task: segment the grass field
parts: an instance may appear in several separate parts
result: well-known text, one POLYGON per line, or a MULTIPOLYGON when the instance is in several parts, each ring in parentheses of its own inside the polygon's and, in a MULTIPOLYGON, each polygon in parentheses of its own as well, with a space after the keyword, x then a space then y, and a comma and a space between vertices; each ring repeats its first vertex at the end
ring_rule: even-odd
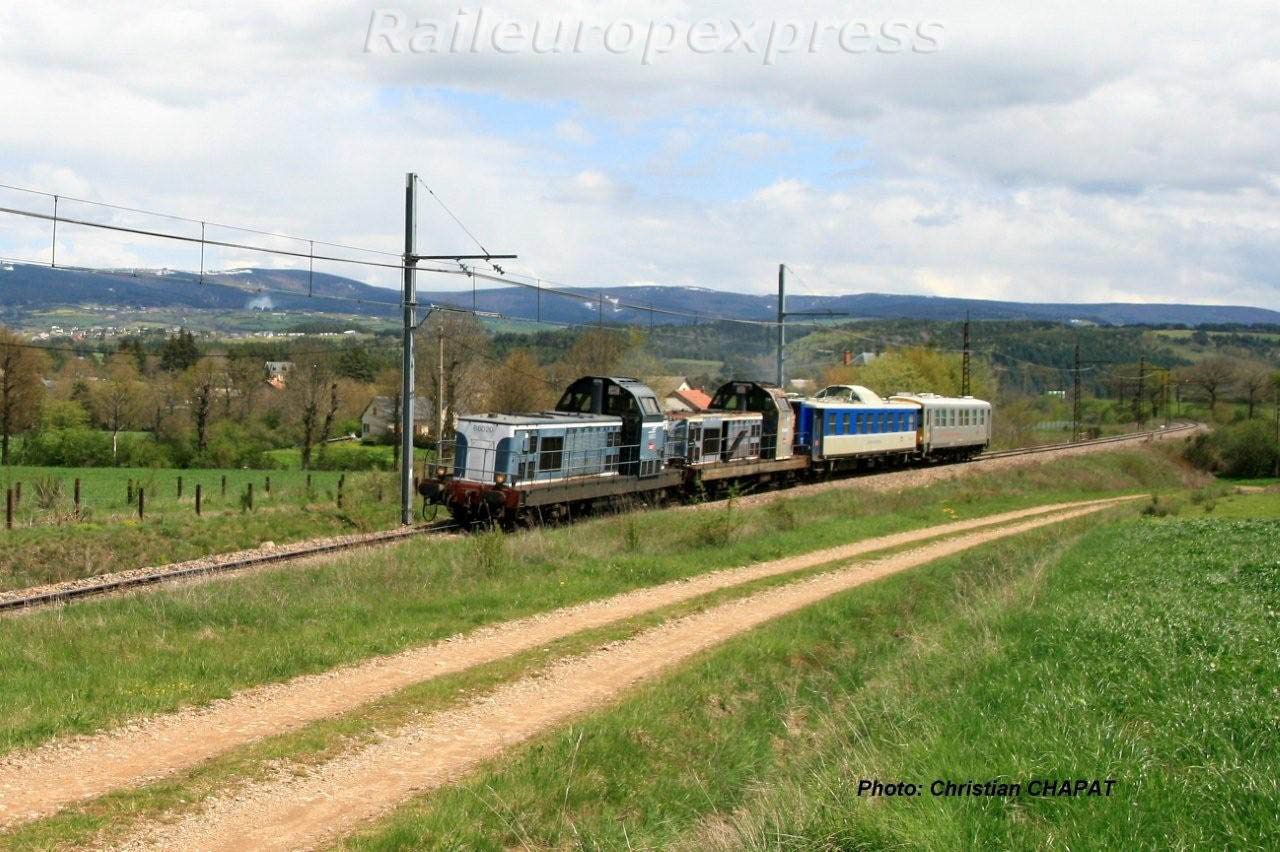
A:
POLYGON ((962 848, 1274 848, 1280 837, 1273 815, 1280 809, 1280 717, 1277 713, 1280 569, 1273 552, 1280 525, 1276 520, 1142 519, 1039 532, 881 581, 764 627, 657 684, 642 688, 621 706, 539 740, 460 783, 420 799, 344 845, 360 850, 555 848, 799 849, 962 848), (1111 797, 1061 798, 1029 795, 1025 782, 1048 778, 1115 779, 1111 797), (1024 784, 1020 796, 939 798, 927 792, 933 780, 994 781, 1024 784), (858 797, 859 780, 916 781, 926 792, 909 798, 858 797))
POLYGON ((895 495, 842 490, 780 500, 760 507, 700 512, 667 511, 603 518, 566 528, 503 536, 419 540, 311 565, 255 573, 235 580, 164 589, 143 595, 84 603, 68 609, 0 621, 0 753, 62 733, 90 731, 133 715, 213 700, 237 690, 436 640, 474 627, 696 573, 813 550, 866 537, 1036 504, 1124 491, 1178 488, 1182 471, 1153 450, 1079 456, 995 475, 974 475, 895 495))
MULTIPOLYGON (((297 569, 284 569, 0 621, 0 754, 68 732, 82 731, 437 639, 484 624, 669 579, 899 530, 1023 506, 1122 491, 1158 492, 1180 515, 1138 516, 1137 506, 1024 534, 860 588, 742 636, 605 711, 518 749, 450 787, 412 802, 343 844, 354 849, 659 848, 1142 847, 1146 831, 1190 845, 1232 846, 1266 825, 1248 814, 1276 809, 1274 719, 1262 703, 1275 685, 1275 666, 1259 668, 1258 650, 1275 646, 1275 622, 1254 609, 1273 605, 1275 580, 1247 573, 1251 555, 1265 552, 1280 523, 1229 521, 1227 514, 1280 516, 1271 495, 1233 495, 1223 486, 1178 493, 1184 472, 1157 450, 1085 456, 888 495, 839 490, 731 510, 649 512, 512 536, 416 542, 297 569), (858 777, 904 778, 943 773, 961 780, 1018 774, 1113 775, 1125 785, 1113 800, 859 800, 854 794, 858 777), (1199 770, 1229 816, 1213 816, 1186 782, 1199 770), (1228 711, 1223 689, 1249 682, 1240 672, 1254 672, 1260 686, 1228 711), (1202 697, 1195 693, 1206 661, 1231 664, 1202 697), (1197 651, 1214 624, 1229 627, 1213 654, 1197 651), (1149 804, 1155 810, 1117 832, 1106 824, 1149 804), (1191 734, 1225 721, 1231 734, 1200 743, 1191 734), (1223 600, 1201 613, 1204 577, 1223 600), (1253 577, 1273 598, 1250 598, 1253 577)), ((124 837, 133 822, 196 809, 205 798, 292 763, 297 771, 510 679, 712 602, 699 599, 402 691, 354 712, 238 749, 168 779, 103 797, 0 835, 4 849, 62 848, 124 837)))
POLYGON ((0 487, 23 486, 13 531, 0 530, 0 590, 164 563, 257 546, 266 541, 281 543, 326 535, 366 531, 398 524, 398 487, 391 473, 346 473, 343 507, 336 506, 337 488, 341 472, 313 471, 309 493, 306 473, 299 471, 204 470, 0 467, 0 487), (137 502, 128 502, 130 480, 145 493, 144 518, 138 519, 137 502), (73 506, 74 479, 81 482, 81 511, 77 516, 73 506), (202 515, 195 516, 195 486, 202 489, 202 515), (41 489, 48 491, 54 482, 60 493, 42 500, 41 489), (252 510, 247 503, 248 485, 253 484, 252 510), (178 496, 178 478, 182 478, 182 497, 178 496))

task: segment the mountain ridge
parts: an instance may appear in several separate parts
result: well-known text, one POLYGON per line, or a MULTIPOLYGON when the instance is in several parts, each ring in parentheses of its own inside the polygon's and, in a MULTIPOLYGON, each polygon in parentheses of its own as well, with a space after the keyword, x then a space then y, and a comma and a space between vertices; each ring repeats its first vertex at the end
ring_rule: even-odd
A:
MULTIPOLYGON (((399 314, 399 292, 332 274, 258 268, 199 274, 169 270, 84 270, 0 263, 0 311, 11 316, 55 307, 93 304, 132 308, 181 307, 206 310, 300 310, 390 317, 399 314)), ((418 291, 419 305, 440 304, 522 318, 574 324, 604 321, 630 324, 690 322, 695 318, 661 313, 682 310, 709 319, 720 317, 766 321, 776 319, 776 296, 745 294, 678 285, 630 285, 604 288, 561 288, 567 295, 517 286, 483 288, 472 291, 418 291), (606 301, 602 312, 596 302, 601 297, 606 301), (623 307, 620 302, 644 307, 623 307)), ((973 320, 1035 320, 1120 325, 1280 324, 1280 311, 1251 306, 1168 303, 1042 303, 921 295, 854 293, 832 296, 788 295, 787 310, 795 312, 829 311, 853 319, 883 319, 962 320, 967 312, 973 320)))

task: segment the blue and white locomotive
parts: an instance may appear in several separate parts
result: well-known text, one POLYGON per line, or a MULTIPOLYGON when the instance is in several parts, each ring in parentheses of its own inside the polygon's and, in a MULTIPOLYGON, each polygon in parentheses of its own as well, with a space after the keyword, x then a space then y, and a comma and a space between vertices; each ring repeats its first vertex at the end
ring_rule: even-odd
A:
POLYGON ((707 412, 664 414, 653 391, 638 379, 589 375, 572 383, 550 413, 468 415, 458 418, 453 461, 420 484, 420 492, 431 502, 446 505, 459 523, 492 522, 509 525, 637 500, 655 502, 731 485, 747 488, 782 485, 835 472, 923 461, 951 461, 970 457, 990 445, 992 405, 982 400, 900 392, 887 401, 862 385, 833 385, 811 398, 789 398, 777 387, 750 381, 730 381, 718 389, 707 412))

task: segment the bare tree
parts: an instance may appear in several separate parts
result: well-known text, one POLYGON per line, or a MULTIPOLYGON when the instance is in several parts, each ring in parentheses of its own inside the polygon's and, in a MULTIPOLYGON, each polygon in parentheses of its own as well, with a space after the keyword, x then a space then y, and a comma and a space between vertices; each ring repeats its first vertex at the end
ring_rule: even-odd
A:
POLYGON ((302 470, 310 469, 314 447, 318 444, 322 446, 330 435, 340 404, 337 375, 328 356, 312 356, 298 362, 290 373, 285 393, 288 406, 300 428, 302 470))
POLYGON ((576 340, 570 350, 556 367, 557 379, 566 384, 584 375, 611 375, 622 360, 630 342, 629 336, 624 330, 596 328, 584 331, 576 340))
POLYGON ((479 410, 485 406, 489 372, 495 368, 490 352, 489 335, 479 321, 469 314, 442 312, 432 315, 420 334, 417 350, 420 354, 417 372, 417 396, 431 405, 434 413, 443 410, 446 435, 452 418, 458 414, 479 410), (444 345, 444 376, 441 388, 439 364, 439 345, 442 334, 444 345))
POLYGON ((0 464, 9 464, 11 436, 34 425, 45 389, 41 378, 47 363, 46 355, 6 328, 0 327, 0 464))
POLYGON ((537 361, 527 349, 515 349, 490 373, 489 388, 489 407, 498 412, 523 412, 545 410, 554 404, 551 385, 537 361))
POLYGON ((196 452, 203 452, 207 447, 207 438, 208 428, 211 422, 213 403, 218 390, 224 385, 224 369, 222 363, 214 357, 208 356, 201 358, 182 375, 182 385, 187 397, 191 416, 196 432, 196 452))
POLYGON ((145 385, 146 394, 143 403, 146 412, 147 426, 158 440, 166 426, 172 425, 174 416, 182 402, 182 394, 178 384, 170 374, 164 371, 158 371, 145 385))
POLYGON ((1236 377, 1237 369, 1235 364, 1231 359, 1219 356, 1204 359, 1187 371, 1187 379, 1205 393, 1211 414, 1215 408, 1220 395, 1231 386, 1236 377))
POLYGON ((1272 380, 1271 374, 1267 370, 1254 367, 1246 367, 1240 371, 1236 385, 1238 390, 1247 402, 1249 420, 1254 417, 1255 407, 1262 399, 1272 380))
POLYGON ((133 362, 125 355, 112 358, 106 376, 92 387, 90 396, 96 415, 112 434, 113 464, 118 460, 118 435, 121 430, 133 426, 141 413, 144 389, 133 362))
POLYGON ((242 357, 228 358, 226 366, 227 391, 226 409, 229 417, 234 407, 237 419, 246 422, 253 416, 257 400, 264 386, 263 369, 262 362, 256 358, 242 357))

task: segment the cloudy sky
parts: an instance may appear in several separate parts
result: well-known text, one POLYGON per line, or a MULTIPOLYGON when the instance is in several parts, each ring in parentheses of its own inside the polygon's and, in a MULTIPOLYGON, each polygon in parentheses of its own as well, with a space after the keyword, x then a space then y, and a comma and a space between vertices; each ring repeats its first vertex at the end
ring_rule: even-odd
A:
MULTIPOLYGON (((774 4, 627 4, 610 2, 474 6, 421 3, 379 6, 326 2, 148 4, 44 0, 0 5, 0 183, 397 252, 402 240, 403 175, 416 170, 491 251, 519 253, 511 268, 567 284, 667 283, 761 292, 771 289, 779 261, 799 271, 798 292, 890 292, 1049 301, 1143 300, 1280 305, 1280 8, 1274 3, 1037 2, 1033 11, 1008 13, 1008 3, 809 4, 781 19, 774 4)), ((59 232, 59 259, 92 266, 199 264, 191 248, 96 235, 69 226, 59 232)), ((475 244, 428 196, 421 203, 420 251, 467 252, 475 244)), ((0 214, 0 256, 48 258, 49 226, 0 214)), ((65 214, 189 232, 199 226, 61 202, 65 214)), ((0 190, 0 206, 48 210, 50 199, 0 190)), ((209 251, 209 267, 270 263, 260 257, 209 251)), ((335 266, 330 269, 392 286, 394 274, 335 266)))

